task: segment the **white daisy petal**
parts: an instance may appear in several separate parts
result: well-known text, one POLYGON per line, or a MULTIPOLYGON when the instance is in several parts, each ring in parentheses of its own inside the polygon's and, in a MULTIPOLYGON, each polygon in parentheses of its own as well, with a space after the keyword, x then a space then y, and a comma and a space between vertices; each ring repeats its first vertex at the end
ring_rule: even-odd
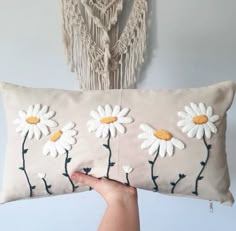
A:
POLYGON ((211 137, 211 130, 207 124, 202 125, 204 126, 204 131, 205 135, 209 140, 211 137))
POLYGON ((115 126, 118 131, 122 134, 126 133, 124 132, 126 131, 124 126, 118 123, 114 123, 115 126))
POLYGON ((43 119, 50 119, 55 116, 56 112, 52 111, 49 112, 43 115, 42 116, 43 119))
POLYGON ((23 131, 24 127, 24 125, 20 124, 22 125, 20 125, 16 128, 16 132, 19 133, 23 131))
POLYGON ((97 109, 100 115, 100 117, 105 117, 105 111, 103 107, 102 106, 98 106, 98 109, 97 109))
POLYGON ((103 132, 102 137, 105 138, 108 136, 109 128, 108 124, 105 124, 103 130, 103 132))
POLYGON ((96 137, 99 138, 102 136, 103 132, 104 125, 99 125, 101 126, 97 129, 96 133, 96 137))
POLYGON ((27 118, 27 113, 26 115, 25 111, 22 110, 18 112, 18 114, 20 118, 25 120, 26 116, 27 118))
POLYGON ((59 142, 62 146, 62 147, 68 151, 70 151, 72 149, 72 145, 71 145, 65 141, 61 139, 60 139, 56 142, 59 142))
POLYGON ((55 142, 55 146, 57 150, 60 155, 64 154, 66 151, 63 147, 60 142, 55 142))
POLYGON ((206 113, 206 108, 204 104, 203 103, 199 103, 199 108, 201 112, 201 114, 205 115, 206 113))
POLYGON ((34 107, 32 114, 32 116, 34 116, 38 115, 39 112, 41 108, 41 105, 40 104, 36 104, 34 107))
POLYGON ((21 136, 25 137, 28 131, 29 131, 30 125, 31 124, 26 123, 22 131, 21 136))
POLYGON ((45 107, 44 105, 40 111, 39 111, 38 115, 39 117, 44 114, 48 112, 49 108, 46 104, 45 107))
POLYGON ((202 138, 204 134, 204 127, 201 125, 199 125, 196 136, 197 139, 202 139, 202 138))
POLYGON ((70 122, 65 125, 61 130, 64 132, 68 130, 74 129, 73 128, 77 125, 75 123, 70 121, 70 122))
POLYGON ((152 146, 155 141, 155 139, 153 138, 151 139, 145 140, 141 145, 141 149, 145 149, 150 147, 151 146, 152 146))
POLYGON ((58 125, 58 123, 53 120, 42 120, 41 122, 47 126, 50 127, 57 127, 58 125))
POLYGON ((153 134, 155 131, 153 128, 148 125, 144 124, 141 124, 140 127, 140 129, 144 131, 145 132, 150 133, 148 134, 153 134))
POLYGON ((56 150, 55 142, 50 142, 50 148, 49 146, 50 150, 50 155, 54 158, 56 158, 58 155, 57 148, 56 150))
POLYGON ((116 131, 115 127, 113 123, 110 124, 110 129, 109 127, 111 134, 111 136, 114 137, 116 136, 116 131))
POLYGON ((95 111, 91 111, 90 114, 90 116, 97 120, 100 120, 101 118, 99 114, 95 111))
POLYGON ((185 134, 186 133, 193 129, 196 125, 191 122, 192 123, 190 123, 182 128, 182 130, 185 134))
POLYGON ((43 155, 48 155, 50 152, 50 142, 49 141, 47 142, 46 143, 43 148, 43 155))
POLYGON ((167 146, 166 150, 167 148, 167 153, 170 157, 173 156, 174 152, 174 147, 171 141, 167 141, 167 146))
POLYGON ((123 168, 124 172, 129 174, 130 173, 133 171, 133 168, 127 165, 128 166, 123 166, 123 168))
POLYGON ((133 121, 133 119, 129 117, 119 117, 118 120, 119 123, 124 123, 125 124, 134 122, 133 121))
POLYGON ((50 133, 48 127, 45 125, 41 123, 38 123, 37 125, 38 127, 42 132, 44 136, 50 135, 48 134, 50 133))
POLYGON ((110 105, 108 104, 106 105, 105 106, 105 113, 106 117, 111 116, 112 116, 112 109, 110 105))
POLYGON ((26 138, 30 139, 33 139, 34 137, 34 126, 30 126, 29 129, 28 137, 26 138))
POLYGON ((220 117, 217 115, 212 115, 214 116, 210 117, 209 121, 213 123, 219 120, 220 117))
POLYGON ((212 115, 213 113, 213 110, 211 106, 210 105, 207 109, 207 112, 206 113, 209 119, 212 115))
POLYGON ((187 119, 182 120, 178 121, 177 126, 180 127, 189 125, 190 122, 191 124, 191 120, 187 119))
POLYGON ((167 141, 165 140, 161 140, 159 154, 161 158, 164 158, 167 150, 167 141))
POLYGON ((173 145, 181 150, 183 150, 185 147, 184 143, 182 142, 178 139, 173 137, 171 140, 171 142, 173 145))
POLYGON ((198 130, 199 126, 196 125, 187 133, 188 137, 193 138, 195 135, 196 137, 196 134, 198 130))
POLYGON ((119 117, 123 117, 127 115, 129 111, 129 109, 127 108, 122 109, 120 112, 119 112, 117 116, 119 117))
POLYGON ((156 139, 156 140, 152 146, 150 148, 148 152, 150 156, 151 155, 152 155, 157 151, 160 144, 160 140, 158 139, 156 139))
POLYGON ((116 105, 113 110, 112 115, 113 116, 117 116, 119 114, 120 110, 121 109, 119 105, 116 105))
POLYGON ((88 124, 88 128, 89 132, 93 132, 97 130, 100 125, 99 123, 95 123, 95 121, 92 125, 92 122, 89 126, 88 124))
POLYGON ((27 113, 27 117, 32 116, 33 110, 33 108, 34 110, 33 105, 30 105, 28 108, 27 113))
POLYGON ((148 139, 152 137, 150 134, 146 133, 142 133, 138 135, 138 138, 141 139, 148 139))
POLYGON ((202 114, 201 111, 195 103, 190 103, 191 106, 193 110, 197 115, 201 115, 202 114))
POLYGON ((38 140, 41 138, 42 134, 42 133, 38 126, 36 125, 33 126, 35 138, 38 140))
POLYGON ((217 128, 216 127, 212 122, 208 121, 207 124, 209 127, 212 133, 217 133, 217 128))
POLYGON ((76 144, 77 141, 76 138, 68 136, 65 136, 64 133, 61 137, 61 139, 68 143, 72 145, 76 144))
POLYGON ((39 178, 44 179, 46 177, 46 173, 39 173, 37 174, 39 178))
POLYGON ((185 110, 189 115, 193 117, 197 115, 195 111, 191 108, 189 106, 185 106, 185 110))
POLYGON ((64 134, 67 136, 73 136, 77 135, 77 131, 75 130, 68 130, 64 131, 64 134))
POLYGON ((185 112, 180 111, 179 113, 178 111, 178 116, 182 117, 184 119, 189 118, 189 115, 185 112))

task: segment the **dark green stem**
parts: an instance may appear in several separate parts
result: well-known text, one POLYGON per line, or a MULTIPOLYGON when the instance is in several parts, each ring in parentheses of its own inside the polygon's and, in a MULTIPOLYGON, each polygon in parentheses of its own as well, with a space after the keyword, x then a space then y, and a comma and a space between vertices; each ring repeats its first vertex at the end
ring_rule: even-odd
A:
POLYGON ((45 185, 45 188, 48 194, 52 195, 52 194, 49 190, 50 187, 51 189, 51 185, 47 185, 47 183, 45 179, 43 177, 42 179, 45 185))
MULTIPOLYGON (((89 187, 90 192, 92 189, 92 187, 89 187)), ((89 172, 86 171, 86 175, 88 175, 89 172)))
POLYGON ((110 142, 111 134, 109 130, 108 135, 108 137, 107 144, 103 144, 104 147, 108 149, 109 153, 108 164, 106 176, 106 178, 110 179, 109 178, 110 167, 111 167, 115 165, 115 162, 111 162, 111 160, 112 152, 110 146, 110 142))
POLYGON ((26 167, 25 164, 25 154, 27 153, 28 149, 25 149, 25 144, 29 131, 28 131, 25 136, 22 144, 22 154, 23 166, 18 169, 22 170, 24 172, 29 186, 30 192, 30 197, 34 196, 33 195, 33 189, 37 188, 35 187, 37 186, 32 186, 29 179, 27 172, 25 168, 26 167))
POLYGON ((206 143, 205 136, 203 136, 203 140, 207 150, 207 156, 205 162, 203 161, 199 163, 203 166, 202 167, 196 179, 195 184, 195 189, 192 193, 197 196, 198 196, 198 181, 202 180, 204 177, 203 178, 202 174, 208 162, 210 153, 211 145, 209 145, 206 143))
POLYGON ((130 186, 130 184, 128 176, 130 174, 126 173, 126 177, 127 183, 126 182, 127 186, 130 186))
POLYGON ((156 180, 158 177, 159 176, 154 176, 154 166, 159 154, 159 147, 156 153, 155 157, 153 161, 149 161, 149 162, 151 165, 151 174, 152 180, 154 184, 154 189, 153 187, 154 192, 158 192, 158 186, 156 182, 156 180))
POLYGON ((171 192, 173 195, 175 188, 180 181, 187 176, 183 174, 179 174, 179 179, 175 182, 171 182, 172 187, 173 185, 171 192))
POLYGON ((68 157, 69 155, 69 153, 67 149, 66 151, 65 166, 65 173, 62 174, 66 177, 67 177, 70 182, 72 186, 72 192, 74 192, 76 188, 80 187, 79 186, 75 186, 68 173, 67 166, 67 165, 71 160, 72 159, 68 157))

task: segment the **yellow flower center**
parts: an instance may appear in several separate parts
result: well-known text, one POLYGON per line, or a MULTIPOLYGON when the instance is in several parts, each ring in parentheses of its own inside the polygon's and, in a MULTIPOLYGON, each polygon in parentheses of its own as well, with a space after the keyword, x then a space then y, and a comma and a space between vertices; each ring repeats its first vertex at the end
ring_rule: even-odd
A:
POLYGON ((26 122, 30 124, 36 124, 40 122, 40 118, 33 116, 29 116, 31 117, 26 118, 26 122))
POLYGON ((168 141, 172 139, 173 135, 169 132, 165 130, 157 130, 154 132, 154 136, 158 138, 159 139, 160 139, 168 141))
POLYGON ((111 117, 105 117, 100 120, 101 123, 105 124, 109 124, 114 122, 118 120, 118 118, 114 116, 109 116, 111 117))
POLYGON ((55 142, 59 139, 60 139, 60 138, 63 133, 61 130, 59 130, 57 131, 51 135, 50 140, 50 141, 55 142))
POLYGON ((192 122, 193 120, 193 123, 197 124, 201 124, 199 125, 204 124, 208 122, 208 117, 205 115, 201 115, 193 117, 192 122))

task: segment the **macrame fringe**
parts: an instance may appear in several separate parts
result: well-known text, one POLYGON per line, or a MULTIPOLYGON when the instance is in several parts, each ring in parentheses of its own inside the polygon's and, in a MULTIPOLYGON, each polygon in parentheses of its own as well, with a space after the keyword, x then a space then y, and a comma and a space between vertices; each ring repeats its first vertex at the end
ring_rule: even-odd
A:
POLYGON ((118 0, 108 1, 108 4, 104 4, 105 0, 62 0, 63 28, 63 38, 65 46, 67 61, 70 66, 72 72, 76 72, 82 88, 86 90, 127 88, 135 84, 136 80, 135 75, 138 68, 144 61, 144 53, 146 46, 146 22, 147 0, 134 0, 133 6, 126 25, 120 35, 118 18, 123 9, 124 0, 118 0))

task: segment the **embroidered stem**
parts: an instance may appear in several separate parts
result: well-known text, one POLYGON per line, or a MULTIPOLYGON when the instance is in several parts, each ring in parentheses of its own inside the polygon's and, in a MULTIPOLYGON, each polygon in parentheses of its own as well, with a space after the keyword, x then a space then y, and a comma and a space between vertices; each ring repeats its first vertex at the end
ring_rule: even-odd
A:
POLYGON ((126 173, 126 178, 127 182, 126 185, 129 186, 130 186, 130 182, 128 176, 130 174, 126 173))
POLYGON ((66 151, 65 166, 65 173, 62 174, 66 177, 67 177, 70 182, 72 186, 72 192, 74 192, 76 188, 80 187, 79 186, 75 186, 68 173, 67 166, 67 165, 71 160, 72 159, 68 157, 69 155, 69 153, 67 149, 66 151))
POLYGON ((200 162, 200 163, 202 166, 202 167, 196 179, 195 184, 195 189, 192 193, 197 196, 198 196, 198 181, 202 180, 205 177, 200 175, 203 173, 203 172, 208 162, 209 158, 210 151, 211 147, 211 145, 209 145, 206 143, 205 136, 203 136, 203 140, 207 150, 207 156, 205 161, 200 162))
POLYGON ((48 194, 52 195, 52 194, 49 190, 50 187, 51 189, 51 185, 47 185, 47 183, 45 179, 43 177, 42 179, 44 183, 45 187, 45 188, 48 194))
POLYGON ((35 187, 37 186, 32 186, 29 179, 27 172, 25 168, 26 167, 25 164, 25 155, 28 151, 28 149, 25 149, 25 144, 29 131, 28 131, 25 136, 22 144, 22 153, 23 167, 20 167, 18 168, 24 172, 29 186, 30 192, 30 197, 34 196, 33 195, 33 189, 37 188, 35 187))
POLYGON ((152 180, 154 184, 154 189, 153 187, 154 192, 158 192, 158 184, 157 186, 156 180, 158 177, 159 176, 154 176, 154 166, 156 161, 159 154, 159 147, 156 153, 156 155, 153 161, 149 161, 149 162, 151 165, 151 174, 152 180))
POLYGON ((179 174, 179 179, 175 182, 173 182, 169 183, 173 186, 171 192, 173 194, 176 186, 182 179, 186 177, 186 175, 184 174, 179 174))
MULTIPOLYGON (((84 171, 87 176, 88 174, 91 170, 91 168, 83 168, 84 171)), ((93 188, 91 187, 89 187, 90 192, 93 188)))
POLYGON ((103 146, 109 150, 108 166, 107 169, 106 178, 110 179, 109 178, 110 167, 113 167, 115 164, 115 162, 111 162, 112 150, 111 152, 110 143, 111 134, 109 130, 108 135, 108 137, 107 144, 103 144, 103 146))

